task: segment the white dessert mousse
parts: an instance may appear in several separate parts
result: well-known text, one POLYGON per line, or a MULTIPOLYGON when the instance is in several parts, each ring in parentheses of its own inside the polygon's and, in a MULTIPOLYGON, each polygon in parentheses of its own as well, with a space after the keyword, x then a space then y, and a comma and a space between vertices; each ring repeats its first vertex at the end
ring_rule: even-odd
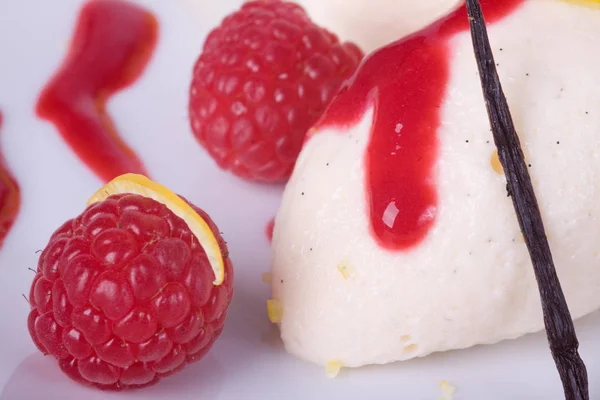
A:
MULTIPOLYGON (((497 342, 541 330, 544 326, 537 284, 493 143, 468 29, 449 34, 446 40, 448 73, 434 134, 437 141, 431 183, 437 198, 427 233, 413 245, 397 249, 385 248, 374 235, 370 213, 367 159, 375 122, 389 105, 377 103, 380 92, 368 92, 372 98, 351 124, 326 124, 318 126, 303 149, 285 192, 275 223, 272 250, 272 303, 281 313, 276 317, 286 349, 300 358, 324 365, 335 361, 348 368, 406 360, 435 352, 497 342)), ((578 318, 600 308, 600 86, 598 40, 600 36, 600 9, 557 0, 526 0, 507 15, 487 27, 502 82, 522 144, 552 250, 555 264, 573 318, 578 318)), ((405 122, 398 120, 387 134, 412 135, 405 122)), ((383 216, 391 227, 400 206, 383 216)), ((420 104, 407 104, 418 113, 420 104)), ((422 82, 425 91, 432 82, 422 82)))

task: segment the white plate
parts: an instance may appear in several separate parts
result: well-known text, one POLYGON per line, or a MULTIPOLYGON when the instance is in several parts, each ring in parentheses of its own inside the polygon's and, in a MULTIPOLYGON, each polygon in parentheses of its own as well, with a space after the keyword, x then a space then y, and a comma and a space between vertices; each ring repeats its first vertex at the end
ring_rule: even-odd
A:
MULTIPOLYGON (((191 68, 207 32, 229 11, 235 8, 242 0, 203 1, 205 13, 192 13, 182 0, 152 0, 138 1, 155 12, 160 21, 160 41, 156 52, 142 78, 131 88, 118 94, 108 105, 122 135, 144 161, 155 179, 169 186, 209 212, 225 234, 236 270, 235 296, 223 336, 205 359, 154 387, 138 391, 116 394, 101 392, 74 383, 60 373, 53 358, 43 356, 34 348, 26 328, 28 305, 21 295, 28 293, 37 259, 36 250, 44 247, 52 231, 65 220, 79 213, 88 197, 101 183, 71 152, 51 125, 36 119, 33 106, 41 87, 56 69, 64 56, 81 0, 0 0, 0 108, 5 116, 1 136, 1 143, 9 165, 21 186, 23 199, 21 212, 0 253, 0 400, 55 399, 212 399, 368 399, 435 399, 440 396, 439 381, 446 379, 458 388, 454 399, 562 399, 562 388, 543 334, 530 335, 518 340, 445 353, 398 364, 345 371, 336 379, 328 380, 321 368, 300 361, 285 353, 266 317, 265 302, 269 295, 268 287, 261 282, 261 273, 268 270, 269 246, 264 233, 266 224, 276 211, 282 189, 243 182, 217 169, 193 138, 186 121, 187 93, 191 68)), ((582 356, 587 363, 593 399, 600 397, 600 341, 600 317, 596 314, 577 322, 582 356)))

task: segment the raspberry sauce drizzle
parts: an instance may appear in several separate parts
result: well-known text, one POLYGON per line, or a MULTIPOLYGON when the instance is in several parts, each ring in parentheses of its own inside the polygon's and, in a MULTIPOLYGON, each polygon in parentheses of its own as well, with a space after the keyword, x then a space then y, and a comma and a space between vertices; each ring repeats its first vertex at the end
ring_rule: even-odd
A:
POLYGON ((267 239, 269 243, 272 243, 273 235, 275 220, 274 218, 271 218, 268 222, 265 228, 265 234, 267 239))
MULTIPOLYGON (((462 6, 447 17, 404 39, 393 43, 374 53, 365 59, 355 75, 345 84, 316 127, 348 126, 358 122, 369 107, 373 107, 374 114, 370 137, 365 157, 365 176, 372 233, 380 246, 392 250, 407 250, 418 244, 426 235, 435 222, 437 210, 437 193, 435 185, 435 165, 438 148, 437 131, 449 74, 450 50, 449 40, 454 34, 469 30, 466 8, 462 6)), ((524 0, 483 0, 482 5, 488 23, 495 22, 514 11, 524 0)))
POLYGON ((143 165, 136 155, 119 136, 115 126, 106 110, 106 104, 110 96, 132 84, 140 76, 151 57, 157 41, 158 23, 151 13, 137 6, 121 0, 92 0, 84 6, 79 15, 69 52, 61 67, 44 89, 39 97, 36 110, 39 117, 51 121, 74 151, 97 176, 106 181, 128 172, 147 174, 143 165))
MULTIPOLYGON (((20 208, 20 189, 15 179, 8 169, 2 153, 0 153, 0 246, 3 244, 4 240, 15 220, 20 208)), ((2 113, 0 111, 0 129, 1 131, 3 119, 2 113)))

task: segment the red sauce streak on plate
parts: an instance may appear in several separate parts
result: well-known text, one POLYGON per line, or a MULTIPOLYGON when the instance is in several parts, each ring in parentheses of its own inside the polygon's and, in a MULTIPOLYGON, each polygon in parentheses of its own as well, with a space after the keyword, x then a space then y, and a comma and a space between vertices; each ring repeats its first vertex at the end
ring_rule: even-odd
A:
MULTIPOLYGON (((20 189, 15 179, 8 169, 2 153, 0 151, 0 246, 3 244, 4 240, 15 220, 20 208, 20 189)), ((0 130, 2 127, 2 115, 0 112, 0 130)))
MULTIPOLYGON (((374 116, 365 160, 366 170, 366 183, 372 233, 380 246, 392 250, 407 250, 418 244, 426 235, 435 222, 437 211, 437 198, 434 169, 438 148, 437 132, 440 122, 440 112, 443 102, 449 77, 450 49, 449 40, 451 36, 469 29, 466 8, 462 6, 445 18, 438 21, 423 30, 385 47, 366 58, 355 75, 343 85, 342 89, 316 127, 336 126, 344 128, 358 122, 369 107, 373 106, 374 116)), ((524 0, 481 0, 487 23, 496 21, 514 11, 524 0)))
POLYGON ((158 25, 156 18, 149 12, 133 4, 120 0, 94 0, 86 4, 80 12, 68 54, 61 67, 44 89, 37 103, 37 115, 55 124, 63 137, 75 152, 94 173, 105 181, 128 172, 147 174, 143 165, 136 155, 120 137, 114 124, 106 110, 106 105, 110 96, 132 84, 140 76, 151 57, 157 41, 158 25))
POLYGON ((270 244, 272 242, 274 227, 275 221, 273 217, 267 224, 265 229, 265 233, 267 238, 270 244))

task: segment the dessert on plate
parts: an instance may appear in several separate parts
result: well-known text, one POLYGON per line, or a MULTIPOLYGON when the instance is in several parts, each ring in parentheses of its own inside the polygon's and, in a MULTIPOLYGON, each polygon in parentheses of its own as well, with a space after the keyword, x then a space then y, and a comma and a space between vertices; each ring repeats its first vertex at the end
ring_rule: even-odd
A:
MULTIPOLYGON (((465 9, 461 7, 423 30, 380 49, 367 56, 353 77, 347 81, 308 137, 287 187, 275 223, 272 249, 272 299, 269 303, 287 350, 298 357, 323 365, 334 363, 349 367, 405 360, 435 352, 497 342, 541 330, 544 326, 538 290, 527 249, 507 189, 507 182, 494 145, 480 85, 465 9)), ((600 9, 558 0, 482 1, 497 67, 523 149, 558 273, 572 315, 575 319, 598 309, 600 303, 597 288, 600 283, 600 223, 600 135, 600 81, 596 69, 600 59, 595 38, 600 35, 600 9)))
MULTIPOLYGON (((574 318, 599 308, 596 288, 600 283, 597 215, 600 210, 599 118, 595 105, 600 104, 600 82, 594 68, 600 60, 593 41, 600 32, 600 10, 555 0, 509 0, 483 1, 497 63, 525 153, 524 175, 515 174, 498 139, 498 125, 491 124, 498 150, 494 145, 477 75, 483 78, 481 49, 473 54, 468 22, 476 20, 455 0, 437 0, 419 4, 378 0, 374 3, 304 1, 309 13, 369 50, 424 27, 421 31, 380 48, 363 60, 362 50, 314 24, 297 4, 267 0, 246 3, 209 34, 191 77, 189 109, 191 130, 219 165, 243 178, 265 182, 289 181, 274 227, 269 318, 279 325, 288 352, 327 367, 333 375, 339 368, 391 362, 515 337, 542 329, 549 301, 535 283, 541 272, 531 251, 533 240, 521 222, 522 235, 511 201, 522 194, 512 184, 530 173, 537 195, 528 206, 535 211, 539 201, 562 285, 574 318), (334 19, 330 10, 344 11, 334 19), (355 29, 359 19, 365 29, 355 29)), ((56 358, 62 371, 75 380, 102 389, 119 390, 149 386, 204 357, 221 333, 232 297, 233 274, 226 244, 209 216, 180 196, 144 176, 145 166, 120 137, 105 108, 109 96, 133 83, 149 61, 157 39, 157 20, 147 11, 119 0, 94 0, 83 8, 68 57, 39 97, 37 113, 52 122, 86 164, 107 183, 94 194, 83 211, 56 230, 41 254, 30 292, 29 333, 39 350, 56 358)), ((562 343, 578 359, 576 343, 562 343)), ((569 312, 560 304, 555 309, 571 322, 569 312)), ((559 301, 563 291, 555 280, 559 301)))

